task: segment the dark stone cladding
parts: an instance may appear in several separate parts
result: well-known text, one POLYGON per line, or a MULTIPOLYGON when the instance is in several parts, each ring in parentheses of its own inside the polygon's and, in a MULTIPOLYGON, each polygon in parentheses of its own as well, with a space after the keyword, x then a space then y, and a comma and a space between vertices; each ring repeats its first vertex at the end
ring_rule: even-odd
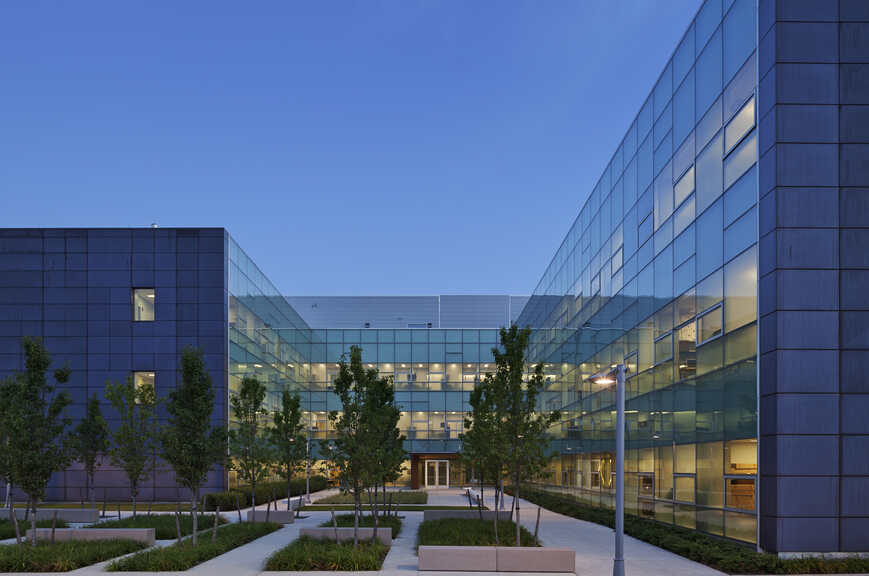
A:
MULTIPOLYGON (((212 417, 217 424, 226 422, 228 311, 228 235, 223 228, 147 228, 135 229, 0 229, 0 378, 24 369, 21 339, 25 335, 42 337, 57 366, 68 365, 73 373, 65 388, 74 401, 67 413, 74 423, 84 415, 86 399, 95 394, 103 403, 102 410, 110 425, 116 425, 115 413, 104 398, 105 381, 123 381, 134 371, 154 371, 157 394, 163 398, 178 382, 181 352, 187 346, 200 347, 218 393, 212 417), (132 288, 155 288, 155 322, 133 322, 131 297, 132 288)), ((78 463, 53 476, 45 498, 52 500, 86 500, 84 473, 78 463)), ((158 468, 141 489, 139 500, 173 500, 187 495, 176 487, 172 473, 158 461, 158 468)), ((130 496, 124 472, 104 461, 95 478, 96 498, 125 499, 130 496)), ((224 489, 226 471, 215 469, 207 479, 207 490, 224 489)), ((160 411, 160 420, 165 421, 165 410, 160 411)))
POLYGON ((775 552, 848 552, 869 550, 869 337, 869 3, 864 0, 760 0, 759 7, 760 230, 759 285, 760 342, 760 546, 775 552))

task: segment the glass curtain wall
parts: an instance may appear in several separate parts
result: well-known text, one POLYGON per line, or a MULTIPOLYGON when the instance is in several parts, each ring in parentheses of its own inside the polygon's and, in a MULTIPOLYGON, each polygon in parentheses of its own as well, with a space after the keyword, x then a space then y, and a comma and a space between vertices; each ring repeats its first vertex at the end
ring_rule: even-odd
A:
POLYGON ((532 358, 563 367, 550 392, 563 400, 563 420, 553 428, 553 447, 560 455, 545 485, 593 505, 612 506, 614 489, 615 389, 596 385, 589 377, 605 367, 624 362, 629 370, 626 392, 627 404, 626 511, 742 541, 756 540, 757 260, 756 0, 707 0, 699 11, 541 279, 518 322, 534 328, 532 358))

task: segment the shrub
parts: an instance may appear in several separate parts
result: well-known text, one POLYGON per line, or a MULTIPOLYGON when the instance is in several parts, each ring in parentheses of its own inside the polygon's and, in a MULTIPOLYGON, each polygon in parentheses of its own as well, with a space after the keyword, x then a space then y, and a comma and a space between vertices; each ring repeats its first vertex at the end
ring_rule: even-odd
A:
POLYGON ((203 536, 195 547, 190 539, 162 548, 153 548, 113 562, 107 567, 107 571, 183 571, 268 534, 280 528, 276 523, 237 523, 218 529, 216 541, 212 542, 209 534, 203 536))
MULTIPOLYGON (((419 526, 418 539, 418 545, 461 546, 495 546, 494 521, 474 519, 446 518, 424 522, 419 526)), ((498 546, 513 546, 515 542, 515 523, 511 521, 498 521, 498 546)), ((520 540, 521 546, 534 546, 533 535, 522 526, 520 540)))
MULTIPOLYGON (((378 520, 378 525, 382 528, 387 527, 392 528, 392 539, 397 538, 401 531, 402 527, 402 520, 395 516, 384 517, 380 516, 378 520)), ((338 527, 353 527, 354 523, 354 514, 342 514, 336 516, 336 520, 338 527)), ((374 527, 374 519, 373 515, 361 515, 359 519, 359 527, 374 527)), ((331 519, 319 525, 321 527, 333 527, 331 519)))
MULTIPOLYGON (((730 574, 804 574, 869 572, 869 558, 826 558, 780 559, 774 554, 758 553, 748 545, 716 537, 678 526, 666 525, 647 519, 631 515, 625 515, 625 534, 730 574)), ((615 515, 613 510, 586 506, 563 496, 524 486, 522 497, 548 510, 579 519, 613 527, 615 515)))
POLYGON ((379 570, 389 548, 378 542, 364 541, 355 549, 352 542, 335 543, 331 540, 317 540, 307 537, 301 537, 289 545, 273 554, 266 563, 266 571, 305 571, 312 570, 335 571, 368 571, 379 570))
MULTIPOLYGON (((238 504, 243 508, 250 507, 250 487, 241 486, 225 492, 220 492, 208 494, 205 501, 205 509, 213 512, 218 504, 221 510, 236 510, 236 496, 238 496, 238 504)), ((256 499, 257 505, 264 504, 271 500, 273 493, 279 500, 286 497, 287 487, 286 482, 282 481, 265 482, 256 486, 256 499)), ((325 477, 317 475, 310 478, 310 489, 312 493, 327 488, 327 481, 325 477)), ((305 478, 294 478, 291 482, 291 492, 293 496, 305 494, 306 490, 305 478)))
MULTIPOLYGON (((417 504, 421 505, 427 503, 427 493, 423 491, 401 491, 400 500, 396 492, 392 492, 392 501, 393 505, 399 504, 403 505, 408 504, 417 504)), ((336 494, 317 500, 315 504, 353 504, 354 500, 353 495, 349 493, 336 494)), ((362 494, 361 499, 362 504, 367 506, 369 502, 367 491, 362 494)), ((378 507, 386 505, 382 500, 382 492, 378 496, 378 507)), ((389 491, 386 496, 389 498, 389 491)))
MULTIPOLYGON (((15 531, 13 523, 9 519, 0 520, 0 540, 14 538, 15 536, 15 531)), ((23 519, 18 519, 20 533, 23 539, 25 535, 25 531, 30 528, 30 524, 29 520, 25 523, 23 519)), ((39 520, 36 524, 38 528, 51 528, 52 524, 52 520, 39 520)), ((59 528, 64 528, 68 526, 67 522, 59 518, 58 517, 56 527, 59 528)))
POLYGON ((90 541, 60 542, 53 544, 45 542, 40 543, 34 548, 28 544, 21 547, 14 545, 0 545, 0 572, 64 572, 87 566, 142 549, 143 544, 127 540, 96 540, 90 541))
MULTIPOLYGON (((155 528, 156 534, 156 539, 161 540, 176 539, 177 533, 174 513, 150 516, 142 515, 115 520, 104 521, 85 527, 90 528, 155 528)), ((181 514, 180 525, 182 536, 186 536, 192 532, 192 517, 188 514, 181 514)), ((200 515, 198 524, 200 532, 204 530, 213 528, 214 514, 200 515)), ((221 516, 219 523, 224 525, 227 521, 221 516)))

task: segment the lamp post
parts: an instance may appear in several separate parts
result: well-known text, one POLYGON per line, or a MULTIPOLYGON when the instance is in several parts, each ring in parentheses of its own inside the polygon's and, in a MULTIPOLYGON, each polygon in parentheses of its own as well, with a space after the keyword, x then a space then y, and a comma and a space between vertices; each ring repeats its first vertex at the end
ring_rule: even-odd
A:
POLYGON ((309 420, 307 428, 306 447, 306 499, 305 497, 306 504, 311 504, 310 491, 310 431, 311 429, 309 420))
POLYGON ((625 442, 625 383, 626 365, 618 364, 606 371, 592 377, 597 384, 616 384, 616 490, 615 549, 613 564, 613 576, 624 576, 624 464, 625 442))

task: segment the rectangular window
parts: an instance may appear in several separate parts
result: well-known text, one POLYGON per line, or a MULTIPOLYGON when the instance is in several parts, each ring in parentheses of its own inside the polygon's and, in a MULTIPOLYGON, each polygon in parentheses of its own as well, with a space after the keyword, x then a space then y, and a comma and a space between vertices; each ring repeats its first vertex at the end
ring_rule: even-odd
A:
POLYGON ((692 166, 680 179, 675 186, 675 205, 678 206, 694 191, 695 184, 694 173, 694 167, 692 166))
POLYGON ((751 477, 745 478, 740 478, 726 477, 725 507, 730 508, 744 510, 754 510, 755 506, 755 478, 751 477))
POLYGON ((750 168, 754 165, 757 160, 756 132, 755 132, 742 141, 738 147, 728 156, 724 163, 724 188, 727 189, 733 184, 750 168))
POLYGON ((675 476, 675 498, 677 501, 694 503, 695 499, 695 480, 694 476, 675 476))
POLYGON ((132 373, 132 377, 136 393, 136 403, 152 403, 154 399, 155 383, 155 372, 137 371, 132 373))
POLYGON ((727 153, 755 126, 755 102, 754 97, 751 97, 742 108, 727 125, 725 129, 725 153, 727 153))
POLYGON ((697 343, 701 344, 711 339, 721 335, 722 331, 722 308, 720 306, 699 317, 697 321, 697 335, 698 339, 697 343))
POLYGON ((137 322, 150 322, 155 320, 155 288, 134 288, 132 293, 133 313, 133 320, 137 322))
POLYGON ((658 363, 671 359, 673 356, 673 338, 671 333, 662 337, 655 342, 655 362, 658 363))

